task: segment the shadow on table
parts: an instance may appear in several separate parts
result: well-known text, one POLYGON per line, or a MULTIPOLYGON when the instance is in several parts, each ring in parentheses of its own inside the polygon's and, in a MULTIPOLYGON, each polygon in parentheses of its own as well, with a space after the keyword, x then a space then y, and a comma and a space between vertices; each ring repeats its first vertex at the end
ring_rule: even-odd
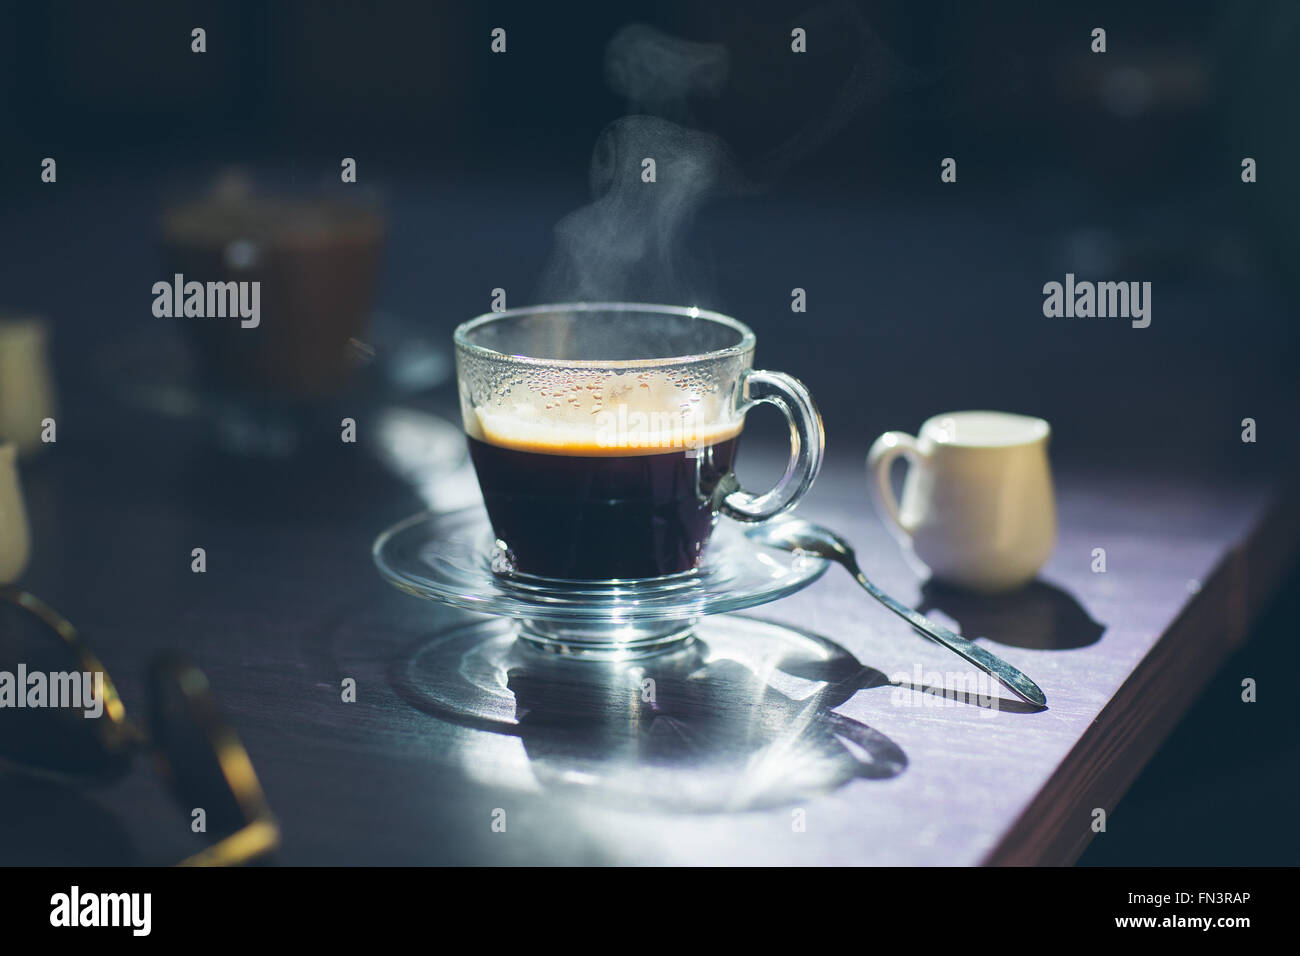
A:
POLYGON ((209 520, 220 519, 263 523, 272 527, 354 521, 366 518, 376 501, 407 501, 404 511, 413 512, 423 507, 411 488, 366 455, 349 451, 350 446, 335 442, 343 451, 315 449, 284 460, 253 457, 241 457, 203 446, 187 459, 179 484, 187 512, 209 520))
POLYGON ((902 773, 908 764, 903 750, 885 734, 832 710, 862 689, 888 685, 882 673, 857 662, 846 650, 819 636, 745 618, 754 633, 697 640, 683 650, 647 660, 608 663, 570 660, 517 643, 509 630, 457 650, 453 659, 439 657, 438 670, 471 676, 486 696, 495 692, 505 707, 492 722, 449 712, 409 681, 397 687, 412 704, 431 713, 520 738, 523 747, 509 755, 527 765, 498 768, 502 777, 519 772, 551 791, 631 809, 676 812, 732 812, 787 805, 858 779, 887 779, 902 773))
POLYGON ((859 690, 883 684, 907 693, 893 702, 898 706, 926 707, 959 704, 979 707, 991 711, 1014 713, 1039 713, 1047 709, 1017 698, 999 695, 995 683, 971 672, 976 681, 959 685, 951 674, 915 672, 911 674, 899 674, 887 679, 880 672, 861 666, 851 655, 825 662, 806 663, 790 668, 790 673, 808 679, 826 681, 828 686, 826 694, 829 699, 848 700, 859 690), (918 693, 928 697, 917 697, 918 693))
POLYGON ((132 841, 113 816, 73 786, 11 772, 0 773, 0 863, 9 866, 71 866, 136 865, 140 863, 132 841))
POLYGON ((1018 591, 1002 595, 979 595, 933 581, 923 584, 919 609, 923 615, 938 610, 957 622, 962 635, 972 640, 981 637, 1000 644, 1043 650, 1063 650, 1084 647, 1097 642, 1105 630, 1105 625, 1093 620, 1084 607, 1069 593, 1040 579, 1036 579, 1018 591))

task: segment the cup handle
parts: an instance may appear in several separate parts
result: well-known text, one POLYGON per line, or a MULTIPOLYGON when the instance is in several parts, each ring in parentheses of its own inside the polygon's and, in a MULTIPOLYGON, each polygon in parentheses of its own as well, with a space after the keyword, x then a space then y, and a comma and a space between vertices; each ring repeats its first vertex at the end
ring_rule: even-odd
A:
MULTIPOLYGON (((820 414, 808 390, 799 380, 780 372, 750 369, 742 373, 739 389, 739 411, 742 416, 757 404, 770 404, 781 410, 789 422, 791 453, 785 473, 774 488, 761 495, 755 495, 736 487, 720 501, 719 510, 730 518, 745 522, 757 522, 769 519, 793 507, 811 487, 820 469, 824 452, 824 431, 820 414)), ((734 477, 728 484, 735 486, 734 477)))
POLYGON ((868 483, 876 507, 883 517, 889 518, 898 529, 909 537, 914 529, 903 521, 891 484, 891 468, 895 459, 901 455, 912 465, 923 455, 914 437, 904 432, 890 431, 879 436, 869 450, 866 460, 868 483))

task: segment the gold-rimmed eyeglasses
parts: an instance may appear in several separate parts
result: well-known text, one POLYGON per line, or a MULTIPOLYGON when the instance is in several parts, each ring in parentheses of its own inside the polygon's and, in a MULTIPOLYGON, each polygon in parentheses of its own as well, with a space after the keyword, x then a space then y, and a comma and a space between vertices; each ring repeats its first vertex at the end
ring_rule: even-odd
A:
POLYGON ((9 584, 0 587, 0 765, 14 771, 91 782, 109 782, 123 775, 138 752, 151 751, 162 776, 187 812, 202 809, 211 844, 178 865, 209 866, 241 865, 265 857, 279 845, 279 831, 247 752, 233 729, 221 716, 205 675, 182 655, 160 654, 151 663, 148 675, 148 730, 128 718, 116 688, 100 661, 67 619, 35 596, 9 584))

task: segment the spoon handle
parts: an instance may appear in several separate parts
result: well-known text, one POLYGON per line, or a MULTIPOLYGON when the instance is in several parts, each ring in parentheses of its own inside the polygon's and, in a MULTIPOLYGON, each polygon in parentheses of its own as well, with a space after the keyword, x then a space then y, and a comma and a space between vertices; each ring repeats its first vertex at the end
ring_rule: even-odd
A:
POLYGON ((1046 706, 1046 697, 1036 683, 1015 667, 978 645, 931 621, 915 610, 900 603, 879 589, 856 567, 850 565, 849 569, 864 589, 898 616, 906 620, 915 628, 998 680, 1025 700, 1038 706, 1046 706))

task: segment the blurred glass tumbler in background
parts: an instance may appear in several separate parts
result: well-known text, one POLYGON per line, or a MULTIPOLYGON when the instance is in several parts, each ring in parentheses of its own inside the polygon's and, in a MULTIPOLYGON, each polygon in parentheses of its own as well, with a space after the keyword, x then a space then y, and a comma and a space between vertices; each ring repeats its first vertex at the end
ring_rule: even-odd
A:
POLYGON ((163 259, 170 281, 179 273, 186 282, 260 282, 260 320, 255 327, 243 327, 238 317, 177 317, 194 347, 202 386, 223 392, 302 401, 325 398, 344 388, 358 363, 349 342, 363 334, 371 309, 384 230, 381 214, 366 206, 333 199, 251 195, 240 183, 227 183, 209 197, 171 207, 162 216, 163 259))
POLYGON ((0 441, 0 585, 16 580, 26 568, 29 555, 29 531, 24 502, 16 462, 16 446, 11 442, 0 441))
POLYGON ((43 447, 42 434, 47 419, 54 419, 56 411, 55 395, 47 355, 47 327, 38 317, 16 316, 0 316, 0 441, 11 441, 16 445, 20 455, 27 456, 43 447))

